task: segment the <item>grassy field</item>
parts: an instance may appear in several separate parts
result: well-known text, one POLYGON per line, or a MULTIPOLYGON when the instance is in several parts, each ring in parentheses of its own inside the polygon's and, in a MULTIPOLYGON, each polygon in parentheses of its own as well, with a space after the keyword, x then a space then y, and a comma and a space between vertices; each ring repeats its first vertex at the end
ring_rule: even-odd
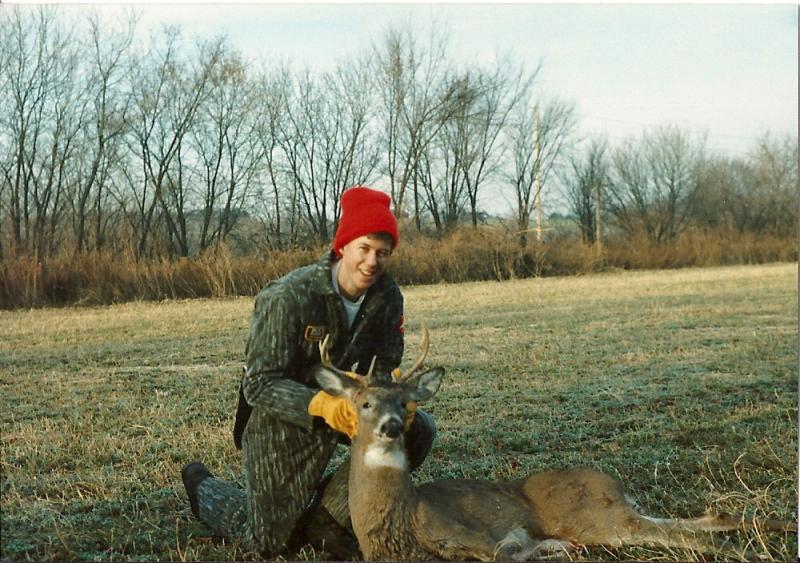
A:
MULTIPOLYGON (((700 514, 712 508, 795 520, 797 512, 797 264, 604 274, 580 277, 413 287, 405 290, 408 355, 416 353, 422 320, 431 328, 432 344, 428 363, 445 366, 448 374, 441 393, 425 408, 434 414, 440 430, 433 451, 417 477, 421 480, 443 477, 510 478, 549 468, 592 465, 622 479, 648 513, 659 516, 700 514)), ((213 543, 204 527, 192 518, 178 474, 184 462, 200 458, 220 477, 240 481, 241 457, 230 439, 236 394, 252 298, 40 310, 0 313, 0 408, 2 420, 2 560, 80 559, 85 560, 212 560, 253 557, 235 544, 213 543)), ((746 551, 763 559, 794 560, 797 554, 796 534, 732 533, 717 559, 741 559, 746 551)), ((710 558, 690 552, 633 547, 614 550, 595 548, 579 553, 579 559, 684 560, 710 558)), ((315 558, 314 552, 302 552, 299 558, 315 558)))

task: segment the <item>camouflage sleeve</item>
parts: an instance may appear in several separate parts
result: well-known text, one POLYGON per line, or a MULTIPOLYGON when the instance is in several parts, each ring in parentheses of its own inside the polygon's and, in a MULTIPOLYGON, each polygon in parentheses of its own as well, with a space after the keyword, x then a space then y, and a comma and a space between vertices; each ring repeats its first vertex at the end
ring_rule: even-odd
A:
POLYGON ((376 374, 390 374, 392 370, 398 367, 402 360, 404 351, 403 302, 403 297, 398 288, 387 305, 384 317, 384 325, 380 331, 380 339, 376 351, 378 358, 375 371, 376 374))
POLYGON ((314 419, 307 412, 308 404, 317 391, 290 378, 289 368, 298 351, 297 342, 300 320, 297 306, 291 293, 282 287, 274 287, 270 290, 261 292, 256 299, 246 354, 246 370, 243 381, 243 393, 248 403, 254 407, 258 406, 267 409, 274 417, 310 430, 314 419))

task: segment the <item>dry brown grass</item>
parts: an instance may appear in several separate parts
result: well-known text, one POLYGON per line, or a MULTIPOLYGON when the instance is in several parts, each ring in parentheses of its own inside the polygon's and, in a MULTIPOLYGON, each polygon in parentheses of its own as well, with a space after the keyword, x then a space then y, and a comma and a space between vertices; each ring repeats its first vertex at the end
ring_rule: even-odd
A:
POLYGON ((606 248, 605 259, 608 264, 627 269, 653 269, 676 268, 692 266, 711 266, 795 261, 797 257, 797 238, 780 237, 767 233, 759 234, 726 230, 711 231, 693 228, 675 240, 659 245, 654 245, 641 235, 635 237, 614 239, 606 248))
POLYGON ((25 308, 53 305, 92 305, 118 303, 136 300, 158 301, 165 299, 176 299, 254 295, 270 280, 278 277, 295 268, 315 260, 321 255, 321 251, 297 249, 277 252, 258 258, 235 257, 228 248, 223 246, 194 258, 147 260, 137 260, 130 254, 119 256, 108 253, 89 253, 76 256, 37 260, 31 257, 19 257, 0 263, 0 309, 25 308))
MULTIPOLYGON (((690 231, 669 244, 653 245, 644 237, 617 238, 607 242, 602 252, 568 236, 553 236, 542 244, 532 240, 523 248, 515 237, 502 227, 482 227, 477 229, 461 228, 440 239, 430 238, 407 229, 412 234, 405 236, 393 259, 392 272, 401 284, 451 283, 579 274, 615 269, 650 269, 794 261, 797 255, 797 240, 747 233, 690 231)), ((176 260, 137 260, 130 254, 91 253, 40 260, 24 256, 0 261, 0 310, 72 304, 93 305, 131 301, 255 295, 266 283, 301 265, 312 262, 323 254, 324 248, 283 250, 256 257, 236 257, 224 244, 197 257, 176 260)))

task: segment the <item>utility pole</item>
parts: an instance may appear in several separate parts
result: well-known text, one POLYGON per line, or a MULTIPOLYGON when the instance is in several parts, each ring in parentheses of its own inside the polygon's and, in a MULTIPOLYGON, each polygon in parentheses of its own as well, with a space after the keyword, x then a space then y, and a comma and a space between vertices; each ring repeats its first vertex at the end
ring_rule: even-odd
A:
POLYGON ((534 207, 536 214, 536 241, 542 242, 542 221, 541 178, 541 157, 540 134, 540 115, 538 103, 534 107, 535 119, 535 138, 534 142, 535 162, 534 191, 534 207))
POLYGON ((595 194, 595 242, 598 254, 602 254, 601 222, 601 214, 600 209, 601 203, 600 190, 601 182, 596 180, 594 188, 595 194))

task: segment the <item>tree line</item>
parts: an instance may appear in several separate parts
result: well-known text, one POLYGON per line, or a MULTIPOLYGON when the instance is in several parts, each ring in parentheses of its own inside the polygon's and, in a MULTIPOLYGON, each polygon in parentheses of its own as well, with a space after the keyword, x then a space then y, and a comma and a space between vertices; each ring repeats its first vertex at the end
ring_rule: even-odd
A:
POLYGON ((559 202, 588 245, 613 232, 623 236, 643 234, 656 243, 672 240, 691 225, 791 236, 796 226, 797 138, 764 135, 744 158, 710 153, 704 138, 673 126, 658 127, 613 146, 603 137, 579 138, 575 103, 541 93, 538 66, 530 70, 509 56, 485 65, 457 65, 449 55, 446 34, 434 32, 425 40, 403 26, 390 27, 358 55, 339 62, 332 70, 314 71, 288 63, 255 66, 234 49, 225 36, 207 40, 186 39, 179 28, 166 27, 143 34, 134 15, 111 26, 94 14, 71 20, 53 7, 5 7, 0 12, 0 257, 68 255, 90 251, 131 252, 137 257, 191 257, 224 242, 244 253, 317 244, 329 240, 337 224, 341 191, 354 184, 377 185, 390 193, 396 213, 418 229, 443 234, 462 223, 477 225, 487 219, 481 203, 510 192, 514 214, 512 230, 525 245, 543 195, 559 202))

